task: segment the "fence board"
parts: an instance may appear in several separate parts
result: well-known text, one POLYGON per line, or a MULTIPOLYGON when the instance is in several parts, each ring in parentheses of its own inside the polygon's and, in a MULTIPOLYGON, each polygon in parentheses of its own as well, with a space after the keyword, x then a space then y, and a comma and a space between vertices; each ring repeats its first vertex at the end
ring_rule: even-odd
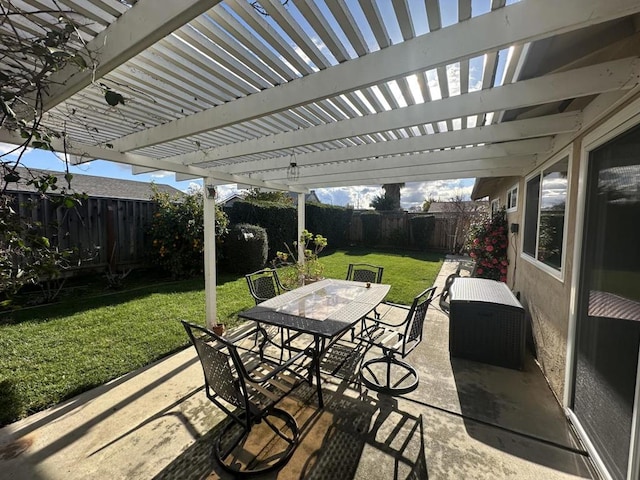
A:
POLYGON ((53 245, 63 248, 78 247, 80 256, 83 260, 80 266, 72 269, 77 271, 91 269, 102 271, 109 267, 112 249, 116 248, 111 268, 115 271, 123 270, 144 263, 145 253, 150 244, 144 230, 151 222, 156 206, 155 202, 139 200, 116 199, 93 197, 83 200, 81 205, 71 209, 57 206, 52 202, 36 193, 26 192, 16 192, 12 194, 16 200, 14 206, 20 215, 33 221, 41 222, 43 234, 49 238, 53 245))

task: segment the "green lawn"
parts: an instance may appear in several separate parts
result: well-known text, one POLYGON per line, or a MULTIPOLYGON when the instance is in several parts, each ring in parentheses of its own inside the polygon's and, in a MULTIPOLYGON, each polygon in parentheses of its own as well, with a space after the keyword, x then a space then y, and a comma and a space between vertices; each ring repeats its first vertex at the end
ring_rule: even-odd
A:
MULTIPOLYGON (((180 282, 160 283, 102 296, 77 295, 54 305, 28 309, 0 316, 0 425, 56 404, 79 393, 148 364, 184 347, 188 340, 179 320, 185 319, 204 324, 204 284, 202 280, 186 280, 180 282)), ((348 263, 364 262, 384 266, 383 282, 392 284, 387 300, 407 304, 420 291, 433 283, 442 263, 442 257, 432 254, 409 252, 372 252, 361 250, 336 251, 322 257, 325 278, 345 278, 348 263)), ((237 322, 237 313, 253 305, 244 277, 221 275, 217 289, 219 320, 230 327, 237 322)))

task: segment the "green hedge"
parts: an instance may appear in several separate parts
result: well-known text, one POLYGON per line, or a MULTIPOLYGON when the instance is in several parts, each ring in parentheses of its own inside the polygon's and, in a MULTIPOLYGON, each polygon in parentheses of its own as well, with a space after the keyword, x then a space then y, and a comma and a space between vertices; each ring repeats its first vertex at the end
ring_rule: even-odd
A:
MULTIPOLYGON (((285 250, 284 244, 292 245, 297 239, 297 210, 294 206, 263 202, 236 201, 229 211, 230 224, 247 223, 263 227, 267 232, 269 245, 268 252, 268 262, 276 257, 276 252, 285 250)), ((307 204, 305 211, 307 229, 315 234, 320 234, 327 238, 329 248, 339 248, 347 245, 346 237, 350 222, 352 210, 341 207, 319 204, 307 204)))
POLYGON ((290 244, 296 239, 297 233, 297 218, 296 209, 291 206, 274 203, 258 203, 243 201, 236 201, 231 209, 230 220, 231 224, 242 223, 247 223, 261 226, 267 231, 268 243, 268 256, 267 261, 270 261, 276 257, 276 252, 284 250, 284 243, 290 244))
POLYGON ((380 241, 381 216, 378 212, 373 211, 369 212, 363 212, 360 217, 362 224, 363 244, 369 246, 376 246, 380 241))
POLYGON ((348 246, 347 236, 352 216, 353 210, 342 207, 322 204, 311 203, 306 205, 306 229, 315 234, 320 234, 327 239, 328 248, 342 248, 348 246))
POLYGON ((435 225, 435 217, 432 215, 423 215, 419 216, 413 216, 409 218, 411 233, 411 245, 417 247, 421 250, 425 251, 429 249, 429 240, 435 225))

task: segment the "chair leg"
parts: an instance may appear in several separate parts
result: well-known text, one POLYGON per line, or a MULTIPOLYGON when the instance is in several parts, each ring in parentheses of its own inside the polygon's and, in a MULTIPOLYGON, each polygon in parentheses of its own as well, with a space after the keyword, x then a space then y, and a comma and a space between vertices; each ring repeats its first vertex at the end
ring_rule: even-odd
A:
POLYGON ((276 470, 285 465, 291 457, 299 443, 299 429, 295 418, 284 410, 277 408, 272 408, 266 416, 262 418, 267 426, 286 443, 286 447, 278 452, 269 451, 268 457, 261 459, 257 458, 248 460, 246 456, 250 455, 244 446, 256 441, 255 435, 253 440, 249 440, 251 429, 247 430, 244 426, 237 439, 233 437, 233 442, 223 449, 222 442, 223 438, 231 433, 234 428, 241 428, 237 422, 230 422, 223 430, 215 442, 214 454, 219 464, 223 469, 232 474, 234 478, 262 474, 276 470), (279 428, 269 418, 278 418, 285 423, 279 428), (288 436, 285 432, 291 432, 288 436))
POLYGON ((381 393, 393 395, 401 395, 415 390, 418 386, 419 378, 417 371, 414 367, 407 363, 396 358, 392 354, 388 354, 382 357, 372 359, 367 361, 362 364, 361 373, 361 380, 370 389, 381 393), (378 378, 383 375, 384 379, 378 378))

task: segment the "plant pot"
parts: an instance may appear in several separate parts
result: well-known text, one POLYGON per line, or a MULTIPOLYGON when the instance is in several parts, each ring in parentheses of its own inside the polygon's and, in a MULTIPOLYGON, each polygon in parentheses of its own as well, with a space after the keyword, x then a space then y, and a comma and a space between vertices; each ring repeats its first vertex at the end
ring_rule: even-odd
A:
POLYGON ((225 330, 225 326, 222 324, 217 324, 219 325, 214 325, 212 328, 212 330, 216 335, 221 336, 224 334, 225 330))

